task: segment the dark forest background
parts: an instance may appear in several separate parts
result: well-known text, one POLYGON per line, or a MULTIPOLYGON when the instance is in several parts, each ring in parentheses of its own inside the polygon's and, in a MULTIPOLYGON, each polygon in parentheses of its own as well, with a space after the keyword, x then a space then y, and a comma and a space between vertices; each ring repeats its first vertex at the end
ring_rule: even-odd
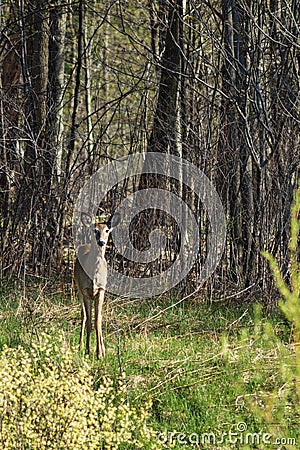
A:
MULTIPOLYGON (((268 297, 273 288, 272 277, 261 251, 267 251, 275 256, 285 277, 289 277, 288 252, 290 209, 299 174, 299 3, 295 0, 258 1, 244 0, 181 1, 153 0, 104 2, 100 1, 13 0, 1 2, 0 9, 0 216, 1 235, 0 262, 1 276, 25 278, 29 275, 70 277, 73 258, 71 227, 73 206, 81 187, 100 166, 116 158, 143 151, 170 153, 191 161, 208 176, 222 200, 227 220, 226 248, 220 265, 205 287, 211 296, 229 296, 239 292, 268 297)), ((197 263, 180 289, 188 294, 195 289, 197 274, 205 257, 210 228, 201 201, 183 186, 174 186, 197 215, 201 235, 201 246, 197 263)), ((167 187, 163 179, 136 180, 114 187, 99 210, 110 214, 131 190, 151 185, 167 187)), ((145 218, 141 217, 132 225, 132 237, 137 247, 143 248, 155 221, 148 218, 149 229, 145 231, 145 218)), ((147 269, 120 263, 120 268, 141 276, 147 269)), ((165 260, 174 259, 174 235, 164 255, 165 260)), ((171 222, 170 229, 176 235, 176 227, 171 222)))

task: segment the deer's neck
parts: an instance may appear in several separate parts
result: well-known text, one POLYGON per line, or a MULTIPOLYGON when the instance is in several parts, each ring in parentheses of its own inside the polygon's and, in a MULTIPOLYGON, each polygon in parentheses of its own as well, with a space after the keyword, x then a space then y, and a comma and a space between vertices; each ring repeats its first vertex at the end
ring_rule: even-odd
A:
POLYGON ((105 247, 101 247, 97 249, 97 251, 95 261, 95 266, 93 281, 93 286, 94 294, 100 289, 105 289, 107 281, 107 263, 105 257, 105 247))
POLYGON ((101 247, 98 247, 98 252, 97 252, 101 259, 105 259, 105 250, 106 250, 105 246, 101 247))

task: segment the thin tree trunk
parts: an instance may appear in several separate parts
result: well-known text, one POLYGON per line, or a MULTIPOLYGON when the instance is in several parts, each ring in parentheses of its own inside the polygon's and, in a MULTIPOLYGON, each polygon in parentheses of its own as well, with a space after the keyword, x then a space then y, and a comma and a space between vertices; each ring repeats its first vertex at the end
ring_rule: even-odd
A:
POLYGON ((79 0, 78 7, 78 29, 77 52, 77 66, 74 93, 73 108, 71 120, 71 126, 69 146, 67 157, 66 166, 66 178, 68 181, 70 174, 69 174, 71 159, 74 153, 75 147, 76 132, 78 126, 77 121, 79 101, 79 97, 81 84, 81 75, 83 59, 84 28, 84 0, 79 0))
POLYGON ((88 28, 89 29, 88 23, 86 15, 84 19, 85 24, 84 29, 84 64, 85 86, 85 98, 86 118, 87 140, 88 167, 88 171, 91 177, 94 171, 94 140, 93 136, 92 115, 91 79, 91 67, 92 61, 91 57, 92 45, 92 39, 90 42, 89 40, 88 28))
MULTIPOLYGON (((18 91, 17 86, 20 81, 21 67, 19 61, 18 55, 20 51, 20 35, 17 25, 12 25, 9 39, 4 39, 3 48, 2 65, 0 71, 0 90, 1 94, 0 99, 0 160, 1 164, 0 171, 0 196, 1 236, 0 249, 2 256, 5 252, 7 244, 7 232, 11 219, 12 195, 12 183, 14 179, 14 169, 18 160, 16 144, 17 140, 19 112, 16 106, 18 103, 18 91)), ((13 5, 9 5, 7 13, 10 22, 14 23, 13 5)), ((9 265, 9 261, 6 262, 2 260, 4 267, 9 265)), ((2 17, 0 17, 0 25, 2 28, 2 17)))
POLYGON ((49 76, 47 128, 47 135, 48 157, 45 162, 45 174, 50 183, 52 181, 58 182, 58 178, 61 174, 62 168, 63 140, 63 106, 64 82, 65 48, 66 16, 65 6, 61 6, 60 0, 55 0, 55 6, 50 9, 50 30, 49 53, 49 76))

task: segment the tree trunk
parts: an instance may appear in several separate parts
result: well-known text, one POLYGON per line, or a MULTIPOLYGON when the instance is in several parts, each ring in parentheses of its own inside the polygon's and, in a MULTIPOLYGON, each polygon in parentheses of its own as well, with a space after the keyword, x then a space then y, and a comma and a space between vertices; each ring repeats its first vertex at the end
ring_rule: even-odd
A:
MULTIPOLYGON (((164 1, 160 2, 160 9, 159 14, 162 19, 164 16, 166 32, 162 26, 160 37, 160 47, 164 49, 160 63, 160 77, 158 90, 156 107, 153 122, 152 130, 148 145, 148 152, 156 152, 172 154, 183 156, 178 154, 181 150, 181 121, 179 105, 180 105, 180 94, 179 90, 181 69, 181 60, 180 40, 182 36, 181 30, 182 24, 182 1, 178 0, 172 3, 164 1)), ((132 237, 138 248, 145 249, 149 247, 149 233, 154 229, 165 225, 165 216, 158 211, 153 209, 152 211, 144 211, 138 219, 138 223, 133 228, 137 233, 132 237)), ((179 188, 176 182, 174 186, 170 186, 170 180, 165 181, 168 174, 166 171, 166 177, 159 176, 151 173, 151 168, 147 168, 150 170, 150 174, 141 175, 139 189, 156 188, 163 189, 167 187, 178 193, 179 188)), ((154 50, 157 47, 153 41, 152 46, 154 50)), ((152 36, 156 36, 156 30, 153 30, 152 36)), ((174 235, 172 241, 177 241, 174 235)), ((154 24, 153 17, 151 23, 154 24)))
POLYGON ((221 175, 220 186, 220 191, 223 203, 227 210, 227 218, 229 226, 230 256, 230 268, 235 282, 246 282, 251 257, 252 237, 251 221, 253 210, 253 203, 251 185, 251 160, 245 138, 246 132, 244 121, 247 117, 247 95, 246 59, 245 52, 244 31, 247 25, 247 18, 242 16, 242 12, 234 0, 223 0, 223 24, 224 58, 222 76, 222 90, 227 96, 223 98, 222 111, 222 118, 223 130, 222 139, 219 146, 219 167, 221 175))
MULTIPOLYGON (((18 103, 18 91, 17 86, 20 81, 21 69, 18 56, 20 52, 20 34, 15 22, 13 12, 13 5, 9 5, 7 13, 10 22, 14 23, 11 27, 9 37, 3 33, 2 62, 0 73, 0 159, 1 164, 0 171, 0 200, 1 234, 0 251, 3 256, 7 243, 7 232, 9 223, 12 219, 11 214, 12 199, 11 197, 12 185, 15 177, 14 172, 18 165, 17 145, 19 112, 17 107, 18 103)), ((5 267, 6 263, 2 260, 5 267)))
POLYGON ((55 6, 50 9, 50 29, 49 52, 49 72, 48 95, 47 134, 47 147, 48 153, 45 159, 45 166, 44 170, 45 176, 51 186, 51 180, 57 182, 62 170, 63 138, 63 106, 64 82, 65 46, 66 18, 65 7, 60 4, 59 0, 55 0, 55 6))

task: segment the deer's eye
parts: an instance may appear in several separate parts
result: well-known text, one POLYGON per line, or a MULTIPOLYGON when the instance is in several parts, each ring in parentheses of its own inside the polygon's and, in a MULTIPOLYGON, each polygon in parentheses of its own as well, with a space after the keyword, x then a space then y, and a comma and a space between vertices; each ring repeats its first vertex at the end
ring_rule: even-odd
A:
POLYGON ((96 228, 95 227, 94 232, 95 236, 97 241, 98 241, 100 237, 100 233, 98 229, 96 228))

